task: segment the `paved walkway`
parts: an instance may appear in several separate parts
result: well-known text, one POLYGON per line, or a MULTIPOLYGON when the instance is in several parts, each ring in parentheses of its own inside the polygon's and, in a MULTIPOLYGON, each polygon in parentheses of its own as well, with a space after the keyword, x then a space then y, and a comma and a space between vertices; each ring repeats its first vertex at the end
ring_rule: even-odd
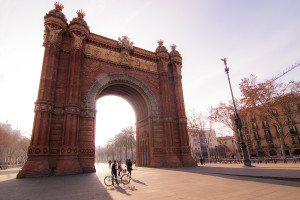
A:
POLYGON ((243 164, 210 164, 202 165, 203 168, 202 173, 215 174, 231 175, 248 177, 265 178, 283 180, 289 180, 296 181, 300 182, 300 163, 294 164, 295 163, 282 164, 284 163, 278 164, 260 164, 254 163, 253 166, 255 167, 246 167, 245 168, 243 164))
POLYGON ((210 164, 203 166, 184 168, 161 169, 136 167, 133 171, 133 178, 130 184, 108 187, 105 186, 103 182, 105 175, 109 174, 108 164, 101 164, 96 166, 98 172, 94 173, 69 176, 49 177, 25 179, 14 179, 19 169, 12 169, 0 171, 0 199, 18 200, 20 199, 37 200, 52 200, 57 199, 70 200, 117 199, 173 199, 205 199, 209 200, 222 199, 227 200, 242 199, 268 199, 272 200, 281 199, 297 200, 300 199, 300 164, 260 164, 253 168, 243 168, 238 164, 210 164))

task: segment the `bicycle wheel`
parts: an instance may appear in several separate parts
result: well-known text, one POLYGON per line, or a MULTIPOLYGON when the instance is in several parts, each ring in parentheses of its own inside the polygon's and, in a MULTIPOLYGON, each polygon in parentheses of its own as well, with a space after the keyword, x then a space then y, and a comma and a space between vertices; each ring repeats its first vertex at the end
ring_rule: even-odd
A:
POLYGON ((104 178, 104 182, 106 186, 111 186, 113 183, 113 177, 109 175, 104 178))
POLYGON ((128 185, 126 184, 130 183, 130 176, 128 174, 124 174, 123 176, 122 174, 121 180, 123 184, 128 185))

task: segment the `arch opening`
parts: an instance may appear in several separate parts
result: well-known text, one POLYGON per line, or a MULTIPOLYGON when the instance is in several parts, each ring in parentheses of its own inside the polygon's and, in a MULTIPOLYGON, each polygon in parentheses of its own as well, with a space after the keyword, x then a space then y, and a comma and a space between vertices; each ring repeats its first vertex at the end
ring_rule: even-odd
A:
POLYGON ((109 139, 113 138, 116 134, 120 133, 122 128, 130 127, 131 126, 135 126, 136 120, 135 113, 131 105, 124 99, 114 95, 108 95, 110 96, 105 96, 98 99, 96 105, 97 112, 96 116, 95 131, 95 146, 96 148, 100 146, 104 148, 109 139))
MULTIPOLYGON (((101 75, 98 77, 87 93, 86 100, 87 107, 92 109, 96 109, 96 103, 98 99, 109 96, 116 96, 121 98, 125 100, 130 104, 133 109, 135 114, 136 124, 136 161, 138 166, 150 166, 150 144, 151 122, 152 118, 158 116, 158 107, 157 103, 156 98, 152 92, 147 85, 137 78, 133 76, 126 73, 112 73, 114 74, 101 75)), ((97 112, 101 112, 100 110, 97 112)))

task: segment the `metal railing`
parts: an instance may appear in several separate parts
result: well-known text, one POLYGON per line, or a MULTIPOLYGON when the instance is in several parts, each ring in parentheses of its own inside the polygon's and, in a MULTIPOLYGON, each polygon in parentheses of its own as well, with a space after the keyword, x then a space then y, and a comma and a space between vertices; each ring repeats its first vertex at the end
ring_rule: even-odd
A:
MULTIPOLYGON (((261 164, 265 163, 266 164, 271 163, 275 164, 280 163, 285 163, 283 164, 290 163, 299 163, 300 165, 300 157, 295 157, 291 158, 285 158, 287 159, 281 158, 266 158, 250 159, 251 161, 251 163, 261 164)), ((241 159, 215 159, 217 160, 212 160, 208 162, 211 163, 217 163, 228 164, 243 163, 243 160, 241 159)))

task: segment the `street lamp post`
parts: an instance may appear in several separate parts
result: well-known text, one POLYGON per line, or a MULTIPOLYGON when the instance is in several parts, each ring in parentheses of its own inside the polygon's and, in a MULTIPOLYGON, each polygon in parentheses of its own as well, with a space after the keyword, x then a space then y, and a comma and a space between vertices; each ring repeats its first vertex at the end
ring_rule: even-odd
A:
POLYGON ((243 155, 243 160, 244 166, 248 167, 252 167, 251 162, 248 156, 248 152, 243 138, 242 127, 242 123, 240 118, 237 112, 237 111, 233 94, 230 80, 229 75, 229 68, 227 66, 227 61, 225 57, 224 59, 220 59, 224 62, 225 67, 225 71, 227 75, 230 88, 232 98, 234 107, 235 117, 235 123, 237 130, 239 134, 241 146, 242 151, 243 155))

